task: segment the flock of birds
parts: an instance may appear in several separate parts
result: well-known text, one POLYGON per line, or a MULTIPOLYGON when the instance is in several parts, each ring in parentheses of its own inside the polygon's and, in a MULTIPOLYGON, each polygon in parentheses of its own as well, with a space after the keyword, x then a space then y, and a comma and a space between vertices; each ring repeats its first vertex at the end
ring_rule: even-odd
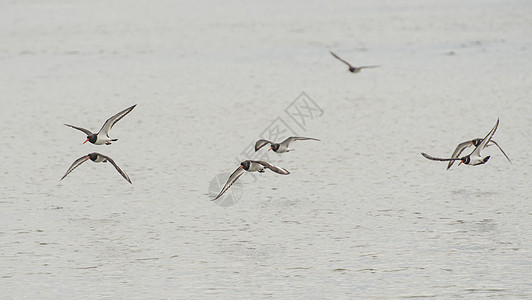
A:
MULTIPOLYGON (((87 134, 87 139, 82 143, 84 144, 88 141, 93 144, 98 145, 109 145, 113 142, 118 140, 109 138, 109 133, 113 126, 126 115, 133 110, 136 106, 136 104, 118 113, 106 120, 102 127, 98 133, 94 133, 87 129, 67 124, 63 124, 65 125, 81 131, 87 134)), ((76 168, 89 159, 96 163, 101 162, 110 162, 122 176, 126 180, 131 184, 132 183, 128 175, 109 157, 99 153, 95 152, 79 158, 70 166, 64 175, 61 179, 63 179, 76 168)))
MULTIPOLYGON (((467 165, 474 166, 484 164, 489 160, 490 156, 483 157, 481 153, 487 146, 496 145, 510 163, 512 162, 499 145, 492 138, 498 128, 499 122, 498 118, 496 124, 484 138, 477 138, 460 143, 455 149, 450 158, 440 158, 429 155, 425 153, 421 153, 426 159, 437 161, 448 161, 447 169, 451 168, 455 161, 460 161, 459 165, 463 163, 467 165), (464 150, 472 146, 476 147, 471 153, 465 156, 461 157, 460 156, 464 150)), ((218 199, 246 172, 256 172, 263 173, 268 169, 280 175, 289 175, 289 171, 265 161, 255 160, 244 160, 240 165, 229 177, 218 195, 211 200, 213 201, 218 199)), ((106 120, 101 129, 96 134, 84 128, 66 124, 66 126, 82 131, 88 136, 84 143, 89 142, 96 145, 109 145, 117 140, 109 137, 110 131, 116 123, 133 110, 136 106, 136 104, 123 110, 106 120)), ((96 163, 101 162, 110 162, 126 181, 132 183, 128 175, 108 156, 94 152, 77 159, 68 169, 61 180, 82 164, 89 159, 96 163)), ((292 151, 289 147, 293 142, 303 140, 309 140, 320 141, 319 139, 304 137, 290 137, 279 143, 263 139, 258 140, 255 144, 255 152, 269 144, 270 148, 268 151, 272 150, 277 153, 284 153, 292 151)), ((366 68, 375 68, 379 66, 365 66, 355 67, 331 51, 331 55, 347 65, 349 67, 348 72, 357 73, 366 68)))
MULTIPOLYGON (((291 174, 288 170, 273 165, 267 162, 263 161, 246 160, 246 161, 241 162, 240 166, 230 175, 227 181, 224 186, 220 192, 212 201, 216 200, 222 196, 233 184, 239 177, 243 175, 245 171, 250 172, 258 172, 262 173, 265 172, 265 167, 278 174, 285 175, 291 174)), ((268 151, 272 150, 277 153, 284 153, 289 152, 294 150, 287 147, 295 141, 302 140, 311 140, 320 141, 314 138, 300 137, 289 137, 280 143, 276 143, 263 139, 258 140, 255 144, 255 152, 269 143, 271 147, 268 151)))

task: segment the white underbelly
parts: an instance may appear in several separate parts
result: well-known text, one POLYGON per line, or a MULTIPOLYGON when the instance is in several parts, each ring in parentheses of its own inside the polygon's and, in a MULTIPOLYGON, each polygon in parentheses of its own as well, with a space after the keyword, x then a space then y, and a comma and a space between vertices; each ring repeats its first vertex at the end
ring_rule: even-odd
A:
POLYGON ((256 172, 263 169, 263 166, 262 165, 258 163, 252 162, 250 165, 249 169, 246 171, 252 172, 256 172))
POLYGON ((98 135, 95 143, 93 144, 98 145, 102 145, 107 143, 111 141, 111 139, 105 136, 101 137, 103 136, 98 135))
POLYGON ((100 162, 106 162, 107 160, 106 158, 100 155, 98 155, 96 159, 97 160, 94 160, 95 163, 100 162))

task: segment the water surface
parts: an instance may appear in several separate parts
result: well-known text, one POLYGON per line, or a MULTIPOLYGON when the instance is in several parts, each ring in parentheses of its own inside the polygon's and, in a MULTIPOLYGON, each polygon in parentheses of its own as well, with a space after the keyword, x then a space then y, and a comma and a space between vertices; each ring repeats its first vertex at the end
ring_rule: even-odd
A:
POLYGON ((530 181, 531 163, 527 155, 530 146, 532 8, 526 1, 377 2, 331 1, 327 5, 303 1, 254 3, 234 1, 219 3, 156 1, 145 3, 90 1, 57 2, 19 1, 0 4, 1 105, 2 161, 0 200, 0 283, 5 299, 172 299, 211 298, 216 299, 283 298, 288 299, 395 298, 532 298, 532 259, 530 181), (241 153, 277 120, 283 119, 293 132, 322 140, 295 144, 296 151, 282 155, 270 154, 271 161, 291 171, 288 177, 270 173, 241 177, 242 195, 234 206, 221 207, 209 201, 209 182, 218 174, 231 173, 246 156, 241 153), (446 172, 446 164, 425 160, 420 151, 446 157, 460 141, 485 136, 498 118, 502 121, 494 137, 512 159, 511 165, 497 149, 489 148, 490 162, 480 167, 456 166, 446 172), (113 128, 112 136, 120 139, 111 146, 82 145, 85 135, 62 124, 67 123, 98 130, 107 117, 135 103, 137 107, 113 128), (127 184, 110 165, 86 163, 62 181, 58 180, 75 159, 95 150, 110 156, 130 175, 134 185, 127 184), (301 127, 285 112, 303 92, 322 110, 301 127), (330 49, 356 65, 382 65, 353 75, 328 53, 330 49))

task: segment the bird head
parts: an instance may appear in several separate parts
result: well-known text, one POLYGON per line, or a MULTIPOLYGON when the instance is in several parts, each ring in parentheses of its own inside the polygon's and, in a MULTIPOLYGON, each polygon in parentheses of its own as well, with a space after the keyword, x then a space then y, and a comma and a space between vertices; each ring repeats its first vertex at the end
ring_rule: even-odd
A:
POLYGON ((82 143, 84 144, 88 141, 92 143, 95 143, 97 138, 98 137, 94 134, 90 134, 92 135, 88 135, 86 140, 82 143))
POLYGON ((273 150, 275 152, 280 148, 280 144, 272 144, 272 145, 268 151, 273 150))
POLYGON ((88 154, 88 157, 93 161, 95 161, 97 159, 98 155, 97 153, 92 153, 88 154))
POLYGON ((248 160, 242 162, 241 162, 240 166, 241 164, 240 168, 243 168, 245 170, 249 170, 250 165, 250 161, 248 160))
POLYGON ((468 156, 464 156, 466 157, 462 157, 460 162, 459 165, 463 164, 461 163, 468 164, 470 161, 470 157, 468 156))

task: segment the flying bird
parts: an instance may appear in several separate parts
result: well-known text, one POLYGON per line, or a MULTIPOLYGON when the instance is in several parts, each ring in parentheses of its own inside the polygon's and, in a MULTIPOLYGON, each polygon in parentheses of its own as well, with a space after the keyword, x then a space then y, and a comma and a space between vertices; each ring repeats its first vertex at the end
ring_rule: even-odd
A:
POLYGON ((485 164, 489 160, 490 156, 482 157, 480 152, 483 151, 491 140, 499 124, 499 118, 494 127, 486 136, 476 147, 471 154, 468 155, 461 158, 455 157, 457 158, 437 158, 432 156, 425 153, 421 153, 424 157, 431 160, 440 161, 460 161, 459 165, 463 163, 469 165, 475 166, 476 165, 485 164))
POLYGON ((357 73, 361 71, 363 69, 369 68, 373 68, 380 67, 376 65, 372 66, 363 66, 357 67, 353 66, 349 63, 331 51, 330 50, 331 55, 332 55, 339 60, 344 63, 350 68, 347 70, 353 73, 357 73))
POLYGON ((283 153, 291 151, 295 150, 294 149, 290 149, 288 148, 291 143, 295 141, 302 140, 311 140, 320 141, 319 139, 303 137, 289 137, 280 143, 275 143, 268 140, 262 139, 258 140, 255 144, 255 151, 257 151, 264 146, 268 144, 272 145, 268 151, 272 150, 277 153, 283 153))
POLYGON ((132 183, 129 177, 125 172, 121 170, 117 164, 109 157, 99 153, 94 152, 87 155, 81 157, 74 162, 69 168, 64 175, 60 180, 64 179, 66 176, 76 168, 89 159, 96 163, 101 162, 110 162, 121 175, 126 180, 131 184, 132 183))
MULTIPOLYGON (((451 158, 458 158, 463 151, 467 148, 471 146, 477 147, 482 142, 482 138, 477 138, 472 140, 471 140, 460 143, 456 148, 451 156, 451 158)), ((488 147, 495 144, 511 164, 511 160, 509 158, 500 146, 493 139, 488 142, 488 143, 486 147, 488 147)), ((454 160, 452 160, 448 162, 447 170, 454 164, 454 160)))
POLYGON ((63 124, 65 125, 81 131, 87 134, 87 138, 83 144, 84 144, 88 141, 93 144, 98 145, 102 145, 104 144, 109 145, 113 142, 118 140, 109 138, 109 133, 113 126, 126 115, 130 112, 135 108, 136 104, 128 108, 127 108, 111 117, 105 122, 99 132, 95 134, 89 130, 71 125, 67 124, 63 124))
POLYGON ((267 168, 274 172, 283 175, 287 175, 291 173, 287 170, 273 165, 267 162, 263 161, 258 161, 246 160, 241 162, 240 166, 230 175, 227 181, 224 186, 220 192, 215 198, 210 201, 216 200, 222 196, 238 179, 240 177, 246 172, 257 172, 264 173, 266 168, 267 168))

